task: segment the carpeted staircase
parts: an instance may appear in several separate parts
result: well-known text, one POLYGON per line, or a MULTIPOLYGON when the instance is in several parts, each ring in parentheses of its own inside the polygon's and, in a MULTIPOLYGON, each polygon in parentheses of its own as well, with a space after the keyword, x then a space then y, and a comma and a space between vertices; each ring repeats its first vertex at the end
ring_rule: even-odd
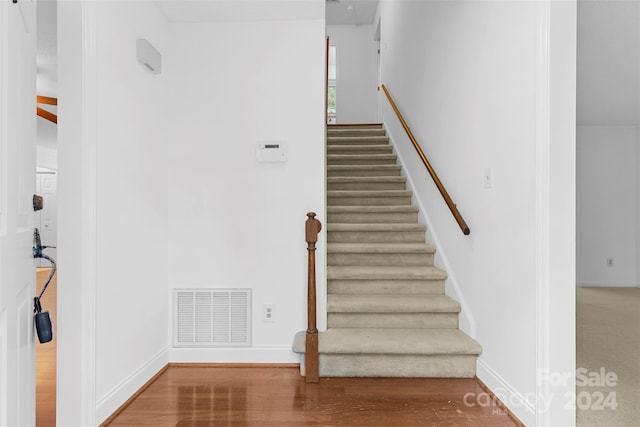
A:
MULTIPOLYGON (((444 283, 448 274, 434 265, 435 247, 425 242, 426 227, 418 222, 418 208, 411 203, 412 192, 406 189, 406 181, 382 125, 329 126, 327 143, 327 231, 328 329, 319 335, 320 377, 474 377, 476 369, 476 358, 481 352, 480 345, 457 328, 460 304, 444 294, 444 283)), ((301 332, 296 335, 293 348, 296 353, 304 353, 305 333, 301 332)))

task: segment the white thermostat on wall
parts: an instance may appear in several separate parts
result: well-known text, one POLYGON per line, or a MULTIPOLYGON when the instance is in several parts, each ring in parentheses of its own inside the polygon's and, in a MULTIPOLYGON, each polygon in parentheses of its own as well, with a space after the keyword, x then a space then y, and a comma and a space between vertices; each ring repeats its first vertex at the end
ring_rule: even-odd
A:
POLYGON ((288 159, 288 148, 286 143, 282 141, 261 141, 257 143, 256 150, 256 158, 258 162, 286 162, 288 159))

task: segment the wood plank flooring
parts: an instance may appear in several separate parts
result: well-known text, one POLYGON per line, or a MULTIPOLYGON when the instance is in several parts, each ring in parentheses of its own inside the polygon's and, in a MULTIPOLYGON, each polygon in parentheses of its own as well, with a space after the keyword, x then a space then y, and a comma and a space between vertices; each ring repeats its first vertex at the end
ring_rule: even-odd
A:
MULTIPOLYGON (((36 423, 37 427, 55 427, 56 423, 56 341, 56 313, 57 301, 56 297, 57 291, 57 274, 53 279, 41 301, 43 310, 49 310, 54 326, 54 337, 52 341, 45 344, 41 344, 36 340, 36 423)), ((50 273, 50 268, 38 268, 36 273, 37 287, 38 295, 50 273)))
POLYGON ((479 396, 489 397, 476 379, 372 378, 321 378, 319 384, 306 384, 296 367, 192 366, 171 365, 121 412, 103 424, 111 426, 259 426, 439 426, 519 426, 502 408, 479 396))

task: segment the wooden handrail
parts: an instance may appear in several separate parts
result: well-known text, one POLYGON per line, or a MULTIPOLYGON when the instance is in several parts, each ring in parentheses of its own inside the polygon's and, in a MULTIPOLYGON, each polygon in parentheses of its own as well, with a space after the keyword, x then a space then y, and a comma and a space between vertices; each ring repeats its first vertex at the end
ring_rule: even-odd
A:
POLYGON ((386 96, 407 134, 418 154, 433 180, 462 231, 464 235, 470 235, 470 230, 465 221, 434 170, 411 131, 385 85, 383 83, 381 86, 386 95, 386 96))
POLYGON ((318 383, 319 379, 318 340, 318 332, 316 324, 316 288, 315 257, 316 243, 318 238, 318 234, 322 228, 320 221, 315 218, 316 214, 313 211, 306 214, 308 218, 305 223, 305 231, 308 254, 308 326, 306 331, 305 360, 306 382, 318 383))
POLYGON ((57 98, 52 97, 40 96, 36 96, 36 102, 39 104, 53 105, 55 106, 59 105, 56 103, 58 102, 57 98))
POLYGON ((50 112, 39 107, 38 108, 37 106, 36 111, 37 116, 41 117, 55 124, 57 124, 57 115, 54 114, 50 112))
MULTIPOLYGON (((36 111, 37 116, 41 117, 57 125, 57 115, 37 106, 36 111)), ((58 102, 57 98, 52 97, 40 96, 36 96, 36 104, 42 104, 56 106, 58 102)))

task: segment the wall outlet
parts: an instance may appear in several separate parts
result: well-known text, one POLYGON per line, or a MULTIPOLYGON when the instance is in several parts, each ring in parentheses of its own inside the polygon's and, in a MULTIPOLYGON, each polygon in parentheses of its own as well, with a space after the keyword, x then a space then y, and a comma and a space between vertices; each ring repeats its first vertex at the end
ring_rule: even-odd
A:
POLYGON ((614 265, 614 259, 612 258, 607 258, 606 263, 607 267, 613 267, 614 265))
POLYGON ((275 308, 276 308, 275 304, 265 304, 263 305, 263 309, 262 316, 263 322, 275 322, 275 308))

